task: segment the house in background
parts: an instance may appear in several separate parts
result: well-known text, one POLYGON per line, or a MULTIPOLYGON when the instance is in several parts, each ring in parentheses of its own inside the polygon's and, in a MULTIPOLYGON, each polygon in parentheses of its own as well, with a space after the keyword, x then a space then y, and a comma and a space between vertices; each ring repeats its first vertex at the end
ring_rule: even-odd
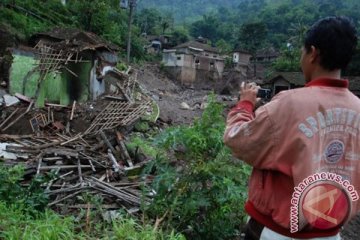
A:
POLYGON ((244 50, 240 49, 237 49, 233 51, 233 66, 234 70, 239 72, 244 76, 246 77, 248 73, 250 62, 251 57, 252 57, 250 53, 244 50))
POLYGON ((202 38, 194 41, 190 41, 179 45, 173 48, 163 50, 163 58, 162 63, 168 72, 176 79, 186 86, 197 87, 210 87, 222 79, 222 75, 224 70, 224 58, 220 56, 217 49, 206 44, 202 38))
POLYGON ((145 36, 145 37, 149 44, 149 45, 145 47, 148 53, 152 53, 159 54, 164 49, 170 48, 170 40, 171 36, 167 35, 162 35, 158 36, 152 35, 145 36))
POLYGON ((118 60, 117 54, 118 46, 106 42, 93 33, 85 32, 75 29, 68 29, 56 28, 51 31, 42 33, 37 33, 30 38, 30 44, 35 48, 24 47, 12 48, 9 52, 13 59, 9 72, 9 77, 8 90, 11 94, 20 93, 30 97, 36 97, 38 106, 43 106, 45 101, 66 105, 70 104, 73 100, 79 101, 94 100, 100 95, 105 92, 105 82, 103 78, 107 71, 115 67, 118 60), (39 79, 42 79, 40 85, 38 85, 39 79))
POLYGON ((272 74, 267 78, 260 84, 262 88, 270 89, 272 92, 272 97, 281 91, 302 87, 305 85, 305 81, 302 73, 300 72, 276 72, 272 74))
POLYGON ((267 48, 259 50, 256 52, 255 56, 252 57, 251 61, 267 63, 268 62, 272 62, 277 59, 280 55, 280 53, 276 50, 274 48, 270 47, 271 48, 267 48))

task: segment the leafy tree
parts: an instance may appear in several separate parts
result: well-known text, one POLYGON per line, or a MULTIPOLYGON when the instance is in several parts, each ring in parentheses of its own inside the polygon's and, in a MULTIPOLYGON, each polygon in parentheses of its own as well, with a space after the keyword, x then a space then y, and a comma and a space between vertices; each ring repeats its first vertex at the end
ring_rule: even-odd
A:
POLYGON ((195 22, 191 25, 190 32, 191 36, 192 36, 196 38, 200 36, 208 39, 212 42, 216 42, 218 39, 218 30, 220 22, 216 15, 212 14, 206 14, 205 16, 204 14, 202 19, 195 22))
POLYGON ((221 54, 227 54, 231 52, 233 50, 231 45, 223 39, 220 39, 220 40, 216 42, 216 46, 218 50, 219 50, 221 54))
POLYGON ((189 39, 189 35, 186 29, 185 28, 177 27, 177 29, 176 27, 172 33, 172 36, 170 42, 171 40, 171 45, 175 46, 180 44, 183 43, 187 42, 189 39))
POLYGON ((89 4, 89 2, 85 0, 78 0, 76 1, 71 1, 68 3, 68 7, 72 12, 76 12, 77 16, 78 23, 84 30, 94 32, 100 34, 107 31, 107 28, 111 28, 107 23, 107 18, 109 9, 110 9, 108 4, 106 0, 96 0, 89 4))
POLYGON ((257 50, 261 48, 265 43, 266 38, 267 34, 267 28, 264 22, 254 22, 252 23, 247 23, 242 25, 240 29, 239 37, 239 41, 241 45, 244 49, 249 51, 253 54, 255 54, 257 50))
POLYGON ((139 27, 141 31, 141 33, 145 33, 151 35, 157 34, 156 33, 156 28, 159 23, 160 23, 162 18, 160 13, 157 9, 153 8, 149 9, 144 9, 139 12, 136 16, 135 22, 139 27))

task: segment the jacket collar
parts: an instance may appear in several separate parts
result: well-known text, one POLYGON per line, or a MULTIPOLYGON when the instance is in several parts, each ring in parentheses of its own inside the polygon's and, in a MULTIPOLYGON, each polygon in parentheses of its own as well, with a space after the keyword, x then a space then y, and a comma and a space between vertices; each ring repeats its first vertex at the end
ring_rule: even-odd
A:
POLYGON ((305 85, 307 87, 317 86, 334 87, 344 88, 348 88, 349 84, 348 80, 344 79, 339 79, 331 78, 321 77, 313 80, 312 80, 305 85))

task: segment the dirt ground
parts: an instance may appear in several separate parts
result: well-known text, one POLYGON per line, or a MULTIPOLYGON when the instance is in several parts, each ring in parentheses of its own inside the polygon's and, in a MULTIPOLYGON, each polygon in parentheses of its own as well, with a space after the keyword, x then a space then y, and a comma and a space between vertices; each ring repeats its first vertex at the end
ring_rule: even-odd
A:
MULTIPOLYGON (((160 110, 160 120, 172 124, 189 124, 196 118, 200 117, 208 95, 213 92, 213 90, 205 89, 196 89, 187 88, 170 79, 160 70, 158 66, 152 64, 148 64, 139 68, 138 77, 138 82, 149 91, 149 95, 158 103, 160 110), (186 102, 185 106, 188 105, 189 109, 185 109, 184 104, 186 102)), ((229 96, 217 95, 217 99, 221 101, 228 106, 234 105, 236 102, 236 98, 232 98, 229 96)))

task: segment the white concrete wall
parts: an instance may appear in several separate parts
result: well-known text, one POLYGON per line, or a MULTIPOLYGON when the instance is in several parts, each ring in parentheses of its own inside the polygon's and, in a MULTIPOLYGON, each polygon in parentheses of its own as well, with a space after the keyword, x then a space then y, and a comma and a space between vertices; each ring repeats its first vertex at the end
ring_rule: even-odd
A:
POLYGON ((103 80, 99 81, 96 76, 96 69, 98 62, 96 59, 93 68, 91 69, 90 76, 90 95, 92 100, 94 100, 98 98, 99 96, 105 92, 105 81, 103 80))
POLYGON ((239 53, 235 52, 234 54, 233 52, 233 61, 234 63, 238 63, 239 61, 239 53))

